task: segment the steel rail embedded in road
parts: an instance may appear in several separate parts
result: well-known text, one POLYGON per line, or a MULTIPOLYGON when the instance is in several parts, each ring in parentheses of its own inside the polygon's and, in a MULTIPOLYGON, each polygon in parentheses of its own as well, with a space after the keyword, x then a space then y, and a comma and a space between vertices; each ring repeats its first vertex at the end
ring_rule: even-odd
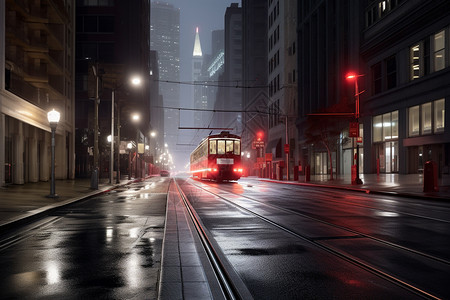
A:
MULTIPOLYGON (((364 233, 360 231, 344 226, 335 224, 321 219, 286 208, 263 202, 251 197, 239 194, 233 192, 227 191, 226 192, 252 201, 257 203, 271 208, 276 209, 310 219, 311 220, 339 229, 347 231, 359 236, 387 245, 391 247, 403 250, 444 264, 450 265, 450 261, 440 257, 433 255, 408 247, 400 245, 396 243, 381 239, 369 234, 364 233)), ((408 213, 401 213, 403 214, 416 217, 421 217, 426 219, 430 219, 435 221, 448 222, 448 221, 439 219, 426 217, 408 213)), ((219 197, 228 201, 230 201, 212 192, 207 190, 200 186, 192 184, 219 197)), ((359 205, 357 206, 372 209, 377 209, 373 207, 366 205, 359 205)), ((329 201, 339 202, 331 199, 329 201)))
POLYGON ((234 284, 219 256, 212 245, 200 222, 186 196, 178 184, 176 178, 174 181, 180 196, 186 208, 200 238, 202 244, 215 273, 224 294, 227 299, 235 300, 236 299, 243 299, 234 284))
MULTIPOLYGON (((253 211, 226 198, 222 195, 209 190, 194 183, 189 182, 194 186, 207 192, 214 196, 219 198, 235 207, 251 214, 263 221, 287 233, 310 243, 338 257, 355 265, 403 288, 422 297, 433 299, 442 299, 409 283, 365 262, 345 253, 321 243, 316 239, 298 233, 253 211)), ((437 261, 442 263, 449 264, 449 261, 412 249, 387 241, 362 233, 355 230, 334 224, 312 217, 287 209, 264 203, 247 196, 227 191, 225 192, 257 202, 271 208, 281 210, 314 220, 328 225, 332 227, 346 230, 376 241, 381 242, 391 247, 409 251, 437 261)))

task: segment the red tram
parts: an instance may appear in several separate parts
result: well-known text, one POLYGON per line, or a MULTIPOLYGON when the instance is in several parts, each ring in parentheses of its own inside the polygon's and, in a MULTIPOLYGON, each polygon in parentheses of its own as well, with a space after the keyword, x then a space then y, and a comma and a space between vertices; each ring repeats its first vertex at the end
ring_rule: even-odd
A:
POLYGON ((194 177, 198 177, 200 179, 208 179, 218 181, 238 180, 242 176, 243 170, 241 164, 241 140, 240 136, 224 131, 219 134, 211 135, 204 139, 190 155, 190 170, 194 177))

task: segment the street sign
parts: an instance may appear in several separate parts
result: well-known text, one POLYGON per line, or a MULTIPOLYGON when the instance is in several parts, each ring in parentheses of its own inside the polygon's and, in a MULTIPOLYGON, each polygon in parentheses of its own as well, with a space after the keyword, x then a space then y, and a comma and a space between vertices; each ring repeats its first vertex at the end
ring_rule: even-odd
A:
POLYGON ((273 158, 273 154, 271 153, 265 153, 265 161, 267 162, 271 162, 273 158))
POLYGON ((359 135, 359 123, 357 122, 350 122, 349 131, 349 137, 358 137, 359 135))
POLYGON ((284 147, 284 151, 285 153, 289 153, 289 144, 285 144, 284 147))
POLYGON ((252 145, 252 149, 260 148, 264 148, 264 145, 265 147, 264 141, 253 141, 252 145))

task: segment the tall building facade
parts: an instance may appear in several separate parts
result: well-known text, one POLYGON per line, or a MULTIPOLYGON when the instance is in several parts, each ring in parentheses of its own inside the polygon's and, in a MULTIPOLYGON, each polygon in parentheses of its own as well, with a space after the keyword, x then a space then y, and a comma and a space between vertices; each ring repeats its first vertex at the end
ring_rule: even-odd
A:
POLYGON ((360 79, 365 85, 365 91, 361 96, 362 121, 364 128, 364 173, 398 173, 402 174, 423 173, 426 161, 435 161, 440 178, 448 176, 450 164, 450 131, 449 126, 450 92, 449 88, 450 76, 450 3, 444 0, 436 1, 410 1, 395 0, 391 1, 366 1, 364 9, 364 21, 362 31, 361 55, 365 66, 359 70, 364 76, 360 79))
POLYGON ((74 101, 75 1, 58 1, 58 5, 49 5, 42 1, 22 1, 20 7, 13 1, 0 1, 0 8, 0 161, 0 186, 7 184, 23 184, 29 182, 48 181, 50 177, 51 130, 47 116, 47 112, 54 109, 60 112, 61 117, 56 130, 55 143, 56 152, 55 159, 55 179, 74 178, 74 136, 75 126, 74 113, 75 105, 74 101))
POLYGON ((268 4, 270 1, 246 0, 242 0, 242 37, 243 49, 242 68, 243 84, 247 87, 242 90, 243 123, 242 138, 242 150, 246 155, 242 158, 246 164, 245 170, 252 175, 256 175, 259 168, 255 168, 257 161, 257 156, 263 156, 263 149, 253 149, 253 142, 256 139, 258 132, 266 132, 263 142, 267 142, 268 115, 264 113, 268 111, 269 100, 267 84, 268 80, 268 29, 268 4))
POLYGON ((296 33, 297 19, 297 1, 293 0, 275 0, 269 1, 268 14, 268 92, 269 96, 268 107, 268 126, 269 130, 267 140, 266 153, 271 153, 273 161, 270 167, 271 176, 275 176, 279 178, 287 177, 291 177, 298 160, 297 131, 295 124, 297 117, 297 59, 296 50, 298 46, 296 33))
POLYGON ((214 106, 216 110, 229 111, 218 114, 214 119, 216 127, 233 128, 233 133, 240 135, 242 132, 242 57, 242 9, 238 3, 232 3, 226 10, 225 16, 224 33, 225 40, 224 59, 224 71, 223 76, 219 79, 223 84, 218 90, 218 96, 214 106))
MULTIPOLYGON (((357 140, 348 138, 348 128, 330 144, 330 153, 322 140, 312 143, 308 141, 308 126, 312 130, 320 130, 323 123, 321 118, 314 119, 308 118, 308 115, 323 112, 338 106, 347 106, 351 108, 350 113, 354 113, 355 105, 355 92, 353 83, 346 82, 346 75, 349 71, 362 70, 362 64, 359 54, 361 29, 364 23, 363 19, 364 3, 356 0, 345 1, 331 0, 305 1, 298 2, 298 31, 296 52, 298 61, 298 67, 296 80, 298 85, 298 116, 296 124, 298 129, 299 147, 299 164, 303 167, 310 166, 311 174, 323 175, 330 174, 350 174, 356 152, 355 145, 357 140)), ((363 172, 365 144, 361 144, 359 153, 360 171, 363 172)), ((331 115, 324 118, 336 125, 345 119, 331 115)), ((277 77, 276 83, 272 85, 272 89, 279 90, 277 77)), ((361 91, 365 88, 361 83, 361 91)), ((322 128, 327 130, 336 128, 322 128)), ((346 119, 347 124, 351 121, 346 119)))
POLYGON ((110 162, 110 148, 107 138, 111 133, 112 92, 114 89, 115 113, 116 117, 114 135, 120 135, 120 140, 115 141, 121 148, 114 150, 122 153, 120 165, 121 173, 129 173, 125 146, 130 141, 144 144, 147 139, 150 125, 150 0, 130 2, 123 0, 115 1, 77 1, 76 91, 76 174, 80 177, 90 176, 95 166, 95 128, 98 121, 98 158, 97 166, 100 172, 100 176, 108 177, 110 162), (97 87, 93 67, 99 79, 99 93, 98 116, 96 123, 94 99, 96 95, 97 87), (129 84, 131 77, 138 75, 142 80, 142 84, 138 87, 133 87, 129 84), (138 112, 141 118, 138 124, 132 123, 131 116, 138 112), (116 128, 116 124, 120 124, 120 131, 116 128))
POLYGON ((164 111, 164 139, 171 150, 176 149, 178 136, 179 116, 179 110, 170 108, 176 108, 180 107, 180 90, 179 86, 180 76, 180 10, 169 3, 161 2, 151 2, 151 49, 157 51, 159 59, 159 82, 160 93, 163 97, 164 111))
POLYGON ((192 60, 192 81, 194 82, 192 100, 193 98, 193 108, 197 109, 194 114, 194 126, 199 127, 204 126, 203 114, 201 110, 207 109, 207 95, 204 94, 205 86, 201 85, 200 80, 204 81, 203 80, 204 74, 203 75, 204 57, 201 45, 198 26, 197 26, 195 35, 193 51, 192 60))

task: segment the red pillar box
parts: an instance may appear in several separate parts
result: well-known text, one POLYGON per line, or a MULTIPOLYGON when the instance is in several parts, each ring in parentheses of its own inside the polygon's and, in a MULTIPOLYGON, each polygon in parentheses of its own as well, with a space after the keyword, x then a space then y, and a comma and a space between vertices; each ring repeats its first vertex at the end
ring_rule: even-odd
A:
POLYGON ((439 191, 438 182, 438 173, 437 166, 436 162, 432 161, 428 161, 425 163, 424 170, 424 181, 423 192, 435 192, 439 191))

